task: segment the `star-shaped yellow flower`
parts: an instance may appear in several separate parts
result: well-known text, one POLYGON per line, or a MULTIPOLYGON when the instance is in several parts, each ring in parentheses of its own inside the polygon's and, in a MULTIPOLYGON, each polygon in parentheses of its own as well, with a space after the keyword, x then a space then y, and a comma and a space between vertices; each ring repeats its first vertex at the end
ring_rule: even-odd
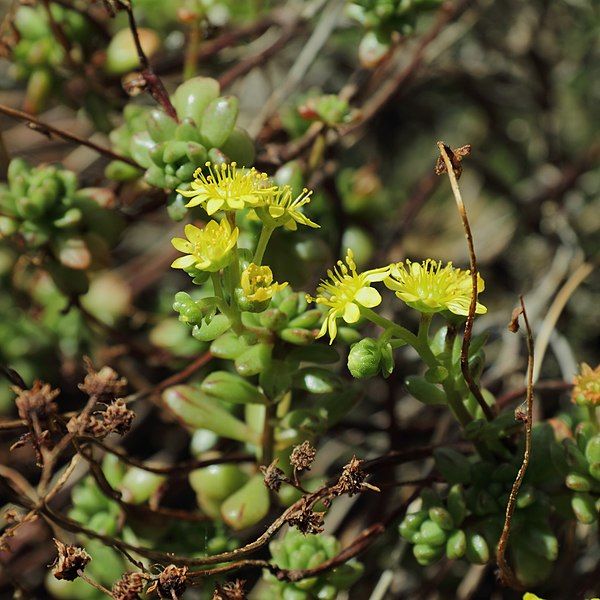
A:
MULTIPOLYGON (((472 293, 472 281, 470 271, 454 268, 450 262, 443 266, 441 262, 428 259, 419 264, 408 260, 390 266, 390 275, 384 282, 387 287, 395 292, 397 297, 404 301, 409 306, 423 313, 434 313, 448 310, 455 314, 464 316, 468 315, 472 293)), ((476 308, 476 313, 482 314, 487 312, 487 308, 478 302, 476 308)), ((478 294, 484 290, 484 280, 478 275, 478 294)))
POLYGON ((287 229, 296 231, 298 223, 304 225, 314 228, 319 228, 320 226, 309 219, 302 211, 302 207, 310 203, 312 192, 305 188, 298 196, 294 197, 290 186, 286 185, 282 187, 276 186, 269 189, 260 196, 259 203, 255 210, 258 216, 266 223, 273 226, 283 226, 287 229))
POLYGON ((331 344, 337 335, 337 319, 342 318, 347 323, 356 323, 360 317, 360 306, 367 308, 372 308, 380 304, 382 299, 378 291, 370 286, 373 282, 383 281, 389 274, 389 267, 378 268, 359 273, 357 272, 352 250, 348 249, 344 263, 340 259, 333 270, 328 270, 328 279, 322 280, 316 291, 316 298, 307 296, 308 300, 328 307, 329 311, 317 337, 321 337, 328 332, 331 344))
POLYGON ((228 221, 225 217, 220 224, 213 219, 202 229, 188 223, 184 229, 187 239, 177 238, 172 239, 172 243, 175 248, 186 255, 178 258, 172 263, 171 267, 184 269, 192 267, 203 271, 216 272, 228 265, 233 257, 232 250, 236 245, 239 234, 237 227, 232 230, 228 221))
POLYGON ((216 165, 207 162, 205 166, 209 174, 203 173, 201 168, 196 170, 190 190, 177 190, 182 196, 192 198, 185 207, 203 206, 209 216, 220 210, 240 210, 250 206, 254 206, 259 203, 261 195, 268 192, 270 188, 266 186, 267 175, 259 172, 253 168, 248 170, 238 169, 236 163, 216 165))

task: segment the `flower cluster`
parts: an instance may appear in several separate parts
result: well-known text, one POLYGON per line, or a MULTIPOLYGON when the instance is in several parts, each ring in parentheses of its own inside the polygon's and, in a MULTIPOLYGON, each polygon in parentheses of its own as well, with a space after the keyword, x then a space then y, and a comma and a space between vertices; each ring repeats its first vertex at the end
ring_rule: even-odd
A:
MULTIPOLYGON (((358 273, 351 249, 346 254, 346 264, 340 260, 334 269, 328 271, 328 279, 322 281, 317 288, 316 298, 307 297, 313 301, 330 309, 320 332, 319 337, 328 333, 332 343, 337 334, 337 319, 341 317, 347 323, 356 323, 361 315, 361 307, 369 309, 378 306, 382 300, 380 293, 370 285, 375 282, 382 282, 409 306, 423 313, 434 313, 446 311, 463 316, 468 315, 472 294, 472 282, 470 271, 454 268, 451 262, 444 266, 439 262, 428 259, 420 263, 407 261, 358 273)), ((484 291, 484 281, 478 274, 478 293, 484 291)), ((487 309, 481 304, 477 303, 475 312, 479 314, 485 313, 487 309)))

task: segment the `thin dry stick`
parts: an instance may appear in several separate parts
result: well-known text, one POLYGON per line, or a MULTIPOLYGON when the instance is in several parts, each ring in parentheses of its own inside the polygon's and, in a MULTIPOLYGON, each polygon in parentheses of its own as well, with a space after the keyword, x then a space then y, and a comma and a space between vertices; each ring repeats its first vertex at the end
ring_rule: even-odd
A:
POLYGON ((583 263, 575 270, 560 290, 554 299, 540 327, 536 342, 535 352, 538 359, 535 366, 533 378, 534 384, 538 380, 545 353, 553 330, 561 314, 569 299, 577 288, 593 270, 593 266, 588 263, 583 263))
POLYGON ((470 261, 470 269, 472 281, 472 292, 468 315, 466 320, 460 358, 461 364, 461 371, 470 391, 476 399, 488 421, 494 419, 494 413, 485 400, 479 387, 472 377, 468 363, 469 357, 469 351, 478 295, 478 269, 472 233, 465 206, 462 197, 452 162, 448 154, 447 147, 442 141, 438 141, 437 145, 447 171, 453 193, 462 222, 468 246, 470 261))
POLYGON ((112 592, 88 576, 81 570, 78 570, 78 575, 81 579, 93 587, 107 596, 111 598, 113 597, 112 592))
POLYGON ((60 129, 39 120, 33 116, 23 111, 0 104, 0 112, 18 120, 26 122, 28 127, 50 138, 54 135, 71 142, 88 147, 100 154, 108 157, 112 159, 124 162, 141 169, 140 165, 131 158, 121 155, 108 148, 98 145, 90 140, 60 129))
POLYGON ((534 345, 533 336, 526 310, 523 296, 520 296, 521 314, 523 318, 526 330, 528 357, 526 403, 527 407, 525 429, 525 444, 522 462, 512 487, 506 509, 504 525, 497 547, 496 560, 499 568, 501 581, 506 585, 518 589, 522 587, 505 558, 513 516, 519 491, 530 461, 532 441, 533 399, 534 385, 533 381, 534 365, 534 345))
POLYGON ((152 96, 163 108, 168 115, 177 122, 178 120, 177 113, 164 86, 160 77, 155 74, 143 49, 140 39, 136 21, 130 0, 119 0, 119 4, 127 14, 130 28, 133 37, 141 68, 141 74, 148 86, 148 90, 152 96))

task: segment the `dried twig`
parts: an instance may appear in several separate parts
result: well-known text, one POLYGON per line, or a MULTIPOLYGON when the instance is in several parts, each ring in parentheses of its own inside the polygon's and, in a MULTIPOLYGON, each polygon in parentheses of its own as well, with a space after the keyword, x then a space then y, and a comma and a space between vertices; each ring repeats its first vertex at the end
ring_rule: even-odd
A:
POLYGON ((101 146, 90 140, 50 125, 23 111, 0 104, 0 112, 18 120, 26 122, 27 126, 36 131, 48 137, 57 136, 65 140, 88 147, 96 152, 113 160, 121 161, 141 169, 140 165, 131 158, 121 155, 108 148, 101 146))
MULTIPOLYGON (((502 582, 507 585, 517 589, 522 587, 516 578, 506 559, 506 551, 509 539, 512 520, 519 491, 530 461, 532 441, 533 399, 534 347, 533 336, 527 314, 523 297, 520 296, 520 313, 523 318, 526 330, 528 357, 527 380, 527 393, 526 402, 527 408, 525 426, 525 444, 522 462, 512 487, 507 504, 503 529, 497 547, 496 559, 499 569, 499 575, 502 582)), ((514 315, 516 320, 519 315, 514 315)))
POLYGON ((462 373, 470 391, 476 399, 487 419, 493 421, 494 413, 484 398, 480 389, 471 374, 469 366, 469 348, 471 340, 478 295, 478 268, 472 233, 466 210, 457 180, 457 172, 459 159, 455 157, 454 153, 444 142, 438 141, 437 145, 448 175, 453 193, 462 222, 468 246, 470 261, 470 272, 472 280, 472 292, 468 315, 466 320, 460 358, 462 373))

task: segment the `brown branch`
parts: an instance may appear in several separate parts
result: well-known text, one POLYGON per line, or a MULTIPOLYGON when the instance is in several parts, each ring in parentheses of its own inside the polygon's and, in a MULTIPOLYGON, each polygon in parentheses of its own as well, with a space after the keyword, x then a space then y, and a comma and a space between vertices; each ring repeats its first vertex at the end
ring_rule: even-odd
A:
POLYGON ((113 160, 121 161, 141 169, 140 165, 131 158, 121 155, 108 148, 98 145, 90 140, 60 129, 39 120, 34 116, 23 111, 0 104, 0 112, 18 120, 26 122, 28 127, 46 136, 51 139, 53 135, 74 143, 85 146, 113 160))
POLYGON ((161 105, 167 114, 176 121, 178 121, 177 113, 164 86, 159 76, 154 72, 142 47, 133 8, 130 0, 118 0, 119 5, 127 13, 129 25, 131 31, 141 67, 141 74, 147 84, 148 90, 156 102, 161 105))
POLYGON ((516 505, 518 493, 527 470, 530 460, 532 444, 533 398, 534 388, 533 384, 534 362, 534 347, 533 336, 526 310, 523 296, 520 296, 521 313, 525 324, 527 340, 528 359, 527 378, 527 396, 526 400, 527 408, 525 426, 525 444, 522 462, 512 487, 507 504, 504 524, 497 548, 496 559, 499 569, 499 573, 502 583, 516 589, 522 589, 521 585, 514 574, 506 559, 506 551, 509 539, 513 516, 516 505))
POLYGON ((494 417, 494 412, 487 403, 479 387, 472 377, 469 365, 469 349, 471 340, 478 295, 478 272, 477 261, 472 233, 465 206, 460 191, 455 171, 455 167, 448 153, 452 152, 444 142, 438 141, 437 145, 448 175, 464 230, 469 252, 470 264, 470 271, 472 282, 472 291, 468 315, 466 320, 460 358, 461 371, 469 389, 477 401, 487 419, 491 421, 494 417))

